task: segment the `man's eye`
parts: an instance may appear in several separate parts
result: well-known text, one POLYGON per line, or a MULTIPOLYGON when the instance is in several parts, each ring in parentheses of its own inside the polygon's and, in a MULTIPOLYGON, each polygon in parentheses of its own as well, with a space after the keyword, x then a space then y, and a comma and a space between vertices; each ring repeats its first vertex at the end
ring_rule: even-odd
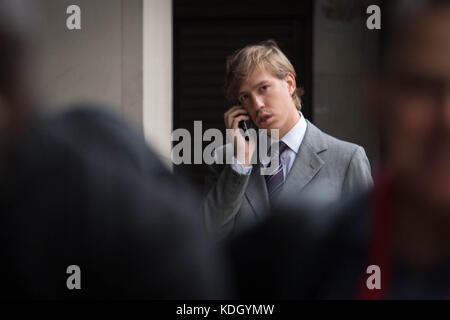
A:
POLYGON ((238 99, 242 102, 243 102, 249 97, 246 95, 244 95, 240 97, 242 98, 238 99))
POLYGON ((269 86, 265 85, 261 87, 261 91, 266 91, 268 87, 269 86))

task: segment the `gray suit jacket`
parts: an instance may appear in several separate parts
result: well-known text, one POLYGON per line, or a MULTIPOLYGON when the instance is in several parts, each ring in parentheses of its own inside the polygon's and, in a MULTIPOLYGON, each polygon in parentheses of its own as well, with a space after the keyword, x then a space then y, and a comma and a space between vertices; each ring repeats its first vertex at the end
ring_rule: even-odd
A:
MULTIPOLYGON (((370 165, 364 150, 361 146, 339 140, 324 133, 307 120, 307 130, 292 167, 287 176, 277 198, 284 199, 303 197, 307 201, 330 202, 354 191, 369 188, 372 184, 372 179, 370 165)), ((267 216, 270 206, 269 198, 264 176, 260 174, 260 165, 254 165, 250 175, 242 175, 233 170, 230 165, 210 165, 211 175, 206 178, 205 198, 202 205, 207 229, 211 232, 222 235, 227 235, 247 228, 267 216)))

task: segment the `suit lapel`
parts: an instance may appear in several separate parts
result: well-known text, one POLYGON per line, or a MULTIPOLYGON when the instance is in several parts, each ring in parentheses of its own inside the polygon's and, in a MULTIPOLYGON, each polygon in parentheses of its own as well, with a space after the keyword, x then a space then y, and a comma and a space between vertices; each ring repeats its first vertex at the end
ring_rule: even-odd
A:
MULTIPOLYGON (((303 140, 291 169, 280 192, 279 196, 285 196, 295 192, 300 192, 314 177, 324 165, 324 161, 320 158, 319 154, 328 148, 327 144, 321 131, 307 120, 307 129, 303 140)), ((256 164, 253 168, 245 194, 252 207, 257 215, 261 215, 270 208, 270 202, 264 176, 260 174, 260 164, 256 164)))
POLYGON ((257 215, 260 216, 270 208, 268 192, 267 189, 264 176, 260 172, 260 164, 258 164, 253 166, 250 179, 245 193, 247 198, 254 210, 257 215))
POLYGON ((307 120, 307 129, 303 140, 291 169, 280 192, 280 196, 287 196, 293 192, 298 193, 309 183, 324 165, 324 161, 320 158, 319 153, 327 149, 327 145, 323 137, 323 133, 311 123, 307 120))
POLYGON ((281 195, 285 195, 286 193, 299 192, 307 185, 322 167, 324 164, 323 160, 320 158, 310 146, 305 144, 301 146, 297 155, 294 161, 294 163, 287 177, 280 193, 281 195))

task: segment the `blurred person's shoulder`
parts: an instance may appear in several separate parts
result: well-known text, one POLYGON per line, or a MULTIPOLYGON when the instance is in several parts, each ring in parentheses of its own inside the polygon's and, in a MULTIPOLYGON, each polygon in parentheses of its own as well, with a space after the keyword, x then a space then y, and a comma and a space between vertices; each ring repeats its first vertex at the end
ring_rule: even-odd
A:
POLYGON ((308 298, 341 297, 352 294, 351 284, 355 282, 353 277, 359 276, 360 264, 364 261, 369 223, 369 207, 370 192, 365 192, 326 206, 316 206, 294 199, 275 208, 270 218, 251 229, 235 237, 229 246, 237 277, 240 284, 238 290, 241 297, 279 298, 284 299, 308 298), (260 283, 259 279, 268 279, 266 283, 260 283), (333 292, 334 288, 343 289, 339 292, 333 292), (337 285, 335 281, 343 281, 337 285))
POLYGON ((142 135, 138 133, 121 120, 107 112, 96 109, 91 106, 80 105, 69 111, 52 116, 36 115, 22 135, 16 139, 8 154, 6 165, 7 169, 3 182, 4 195, 11 201, 15 198, 30 198, 29 206, 38 201, 41 207, 51 207, 52 200, 54 208, 67 208, 67 214, 78 209, 95 214, 107 211, 123 213, 127 207, 134 212, 151 212, 155 214, 159 212, 174 212, 178 215, 188 217, 194 215, 197 196, 183 179, 175 178, 146 143, 142 135), (153 199, 155 203, 149 203, 148 199, 153 199), (175 195, 179 201, 174 201, 175 195))
POLYGON ((368 223, 371 192, 363 191, 329 203, 313 201, 308 201, 303 197, 292 197, 280 203, 273 209, 273 214, 250 230, 248 233, 269 233, 275 236, 280 236, 290 241, 290 240, 303 242, 307 239, 308 242, 320 242, 327 239, 344 236, 346 241, 360 243, 359 240, 365 236, 368 223))
POLYGON ((70 148, 74 152, 93 161, 110 161, 126 163, 144 175, 148 169, 162 169, 163 167, 157 156, 148 146, 142 134, 140 134, 126 122, 120 119, 115 115, 104 110, 98 105, 79 104, 70 107, 70 110, 51 117, 41 119, 40 127, 44 134, 48 136, 70 148), (105 158, 106 155, 111 155, 110 159, 105 158))
POLYGON ((371 191, 363 190, 350 195, 345 196, 340 199, 330 202, 307 201, 306 196, 288 199, 274 209, 275 214, 273 215, 274 219, 284 220, 287 225, 291 221, 297 221, 298 224, 302 225, 302 229, 309 238, 317 240, 334 237, 341 230, 347 230, 342 234, 349 237, 349 241, 357 240, 360 236, 364 236, 368 216, 370 201, 371 191))
MULTIPOLYGON (((118 186, 132 184, 137 188, 152 189, 157 191, 159 198, 173 203, 172 207, 185 203, 185 208, 194 208, 196 195, 184 179, 173 176, 158 156, 146 142, 143 133, 140 133, 128 123, 112 113, 105 111, 101 106, 93 104, 78 104, 70 107, 68 111, 62 112, 53 116, 42 116, 37 118, 29 140, 32 150, 36 145, 45 146, 40 150, 42 166, 56 166, 67 172, 74 171, 74 180, 65 180, 66 184, 73 182, 76 187, 85 187, 90 189, 93 195, 97 195, 111 189, 114 184, 118 186), (180 202, 172 202, 175 192, 180 202), (75 175, 81 174, 78 180, 75 175), (81 182, 87 186, 80 186, 81 182)), ((122 200, 126 201, 125 196, 133 192, 133 188, 126 189, 121 186, 122 191, 116 190, 117 196, 115 202, 122 200)))
POLYGON ((93 180, 103 180, 106 185, 110 179, 129 179, 133 177, 142 181, 153 181, 149 178, 161 176, 161 183, 169 179, 170 174, 148 146, 143 138, 124 122, 108 112, 100 110, 98 106, 92 105, 76 105, 66 111, 51 115, 35 112, 31 118, 28 125, 12 144, 8 154, 7 164, 9 173, 8 178, 20 185, 26 185, 25 181, 39 181, 50 187, 60 184, 78 190, 93 180))
MULTIPOLYGON (((221 286, 217 284, 211 258, 200 218, 196 211, 195 195, 184 181, 176 180, 146 144, 143 138, 120 120, 106 112, 79 106, 79 108, 50 117, 37 116, 23 135, 17 139, 8 161, 8 175, 2 185, 2 202, 8 209, 9 217, 4 219, 4 238, 8 239, 13 257, 10 261, 11 267, 26 257, 33 260, 35 270, 47 270, 44 276, 24 284, 38 288, 34 290, 24 287, 19 295, 35 292, 36 297, 70 297, 60 278, 51 276, 68 266, 68 261, 75 261, 97 275, 86 283, 85 297, 117 297, 186 298, 213 297, 222 293, 221 286), (32 250, 36 245, 43 250, 32 250), (22 233, 29 229, 27 237, 22 233)), ((23 274, 31 274, 28 269, 23 274)))

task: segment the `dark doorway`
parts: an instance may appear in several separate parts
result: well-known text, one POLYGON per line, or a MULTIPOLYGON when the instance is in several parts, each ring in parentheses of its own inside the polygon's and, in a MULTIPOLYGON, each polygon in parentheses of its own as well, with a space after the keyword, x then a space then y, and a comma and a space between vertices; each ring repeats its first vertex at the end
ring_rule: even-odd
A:
MULTIPOLYGON (((269 1, 213 1, 173 0, 174 24, 174 129, 181 128, 189 129, 193 137, 193 121, 202 120, 203 131, 209 128, 224 130, 223 114, 231 106, 224 97, 223 90, 226 57, 237 49, 269 39, 274 39, 293 64, 297 73, 297 85, 305 88, 303 114, 312 121, 312 25, 313 5, 312 1, 293 1, 289 0, 269 1)), ((201 187, 207 170, 205 165, 178 165, 174 168, 175 174, 185 174, 196 186, 201 187)))

